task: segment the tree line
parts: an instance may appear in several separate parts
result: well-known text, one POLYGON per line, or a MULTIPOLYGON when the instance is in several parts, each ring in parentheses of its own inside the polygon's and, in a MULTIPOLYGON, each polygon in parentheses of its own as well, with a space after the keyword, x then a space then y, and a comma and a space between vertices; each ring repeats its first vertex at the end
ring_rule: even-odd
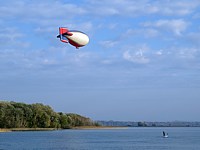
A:
POLYGON ((42 103, 28 104, 16 102, 12 102, 0 101, 0 128, 61 128, 65 129, 74 127, 79 126, 97 126, 98 124, 94 122, 89 118, 81 116, 81 115, 69 113, 70 114, 59 112, 55 112, 50 106, 41 104, 42 103))

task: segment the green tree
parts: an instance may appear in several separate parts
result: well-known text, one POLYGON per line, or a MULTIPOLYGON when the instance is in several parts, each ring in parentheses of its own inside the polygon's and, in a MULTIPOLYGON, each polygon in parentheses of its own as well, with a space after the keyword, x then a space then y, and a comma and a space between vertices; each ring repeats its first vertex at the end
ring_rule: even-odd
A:
POLYGON ((64 129, 69 128, 77 126, 79 126, 96 125, 90 119, 77 114, 71 114, 73 113, 68 114, 62 113, 56 113, 50 106, 39 103, 33 104, 29 104, 13 102, 0 101, 0 128, 22 128, 26 127, 33 128, 66 128, 64 129))

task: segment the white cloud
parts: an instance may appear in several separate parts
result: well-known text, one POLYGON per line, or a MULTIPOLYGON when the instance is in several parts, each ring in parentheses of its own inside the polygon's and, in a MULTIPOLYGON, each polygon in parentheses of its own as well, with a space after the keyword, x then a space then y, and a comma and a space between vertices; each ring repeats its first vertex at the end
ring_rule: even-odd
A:
POLYGON ((68 19, 69 18, 78 15, 82 15, 86 13, 87 11, 84 7, 80 7, 74 4, 64 3, 59 2, 57 1, 47 2, 43 1, 38 2, 34 1, 32 3, 20 1, 13 1, 12 3, 8 3, 3 6, 0 6, 0 16, 3 18, 12 18, 19 17, 22 19, 36 19, 53 18, 57 17, 57 19, 60 19, 61 17, 66 18, 66 15, 68 19))
POLYGON ((19 30, 18 32, 16 28, 5 27, 7 28, 3 28, 3 30, 1 27, 0 32, 0 37, 3 38, 3 37, 8 39, 9 40, 17 40, 15 39, 20 38, 24 36, 24 34, 20 33, 19 34, 19 30))
POLYGON ((113 61, 109 59, 104 59, 106 60, 102 60, 101 63, 107 65, 114 63, 113 62, 113 61))
MULTIPOLYGON (((118 45, 119 41, 121 42, 119 48, 124 47, 124 43, 129 45, 130 43, 125 42, 132 42, 134 45, 136 42, 143 43, 144 38, 154 38, 161 35, 161 30, 173 33, 178 36, 182 35, 187 29, 189 23, 182 19, 161 19, 157 21, 151 21, 143 24, 145 28, 141 28, 136 25, 141 22, 137 21, 133 24, 137 26, 135 27, 129 24, 131 17, 137 17, 141 15, 159 15, 158 18, 162 18, 162 15, 181 16, 191 14, 199 4, 198 0, 192 2, 185 1, 180 2, 176 0, 174 1, 151 1, 143 0, 139 1, 129 0, 120 0, 108 1, 104 0, 102 1, 84 1, 79 5, 78 3, 74 4, 65 3, 62 1, 36 1, 29 3, 27 1, 23 2, 13 1, 9 3, 5 3, 0 6, 0 14, 3 24, 7 20, 12 21, 12 19, 18 20, 17 22, 29 24, 36 29, 31 31, 35 32, 38 34, 42 34, 49 39, 55 39, 57 32, 57 27, 60 25, 66 25, 71 28, 83 30, 85 32, 96 32, 98 25, 103 25, 107 27, 103 34, 104 35, 94 35, 101 38, 111 33, 110 30, 115 30, 115 34, 120 33, 114 36, 118 38, 115 40, 106 40, 99 43, 105 47, 112 48, 118 45), (103 18, 112 16, 113 15, 115 16, 113 20, 105 24, 101 22, 103 18), (122 31, 124 36, 128 36, 128 39, 124 40, 123 37, 118 37, 122 31), (123 17, 125 22, 119 22, 116 17, 123 17), (140 36, 138 40, 136 36, 140 36)), ((41 52, 26 52, 24 56, 22 51, 20 57, 13 57, 13 59, 19 59, 19 63, 21 57, 30 62, 26 64, 31 64, 37 66, 38 64, 47 65, 60 64, 60 65, 73 64, 87 64, 93 56, 93 54, 83 54, 79 53, 78 55, 71 53, 60 56, 60 47, 59 50, 45 52, 45 56, 40 56, 41 52), (32 58, 33 55, 37 60, 32 58)), ((21 41, 22 38, 26 38, 24 34, 16 30, 14 32, 8 31, 4 27, 4 32, 0 32, 0 42, 3 43, 7 41, 12 41, 12 44, 9 48, 17 47, 17 49, 28 47, 29 43, 25 41, 21 41)), ((123 58, 128 61, 141 64, 149 63, 151 59, 142 48, 143 51, 136 51, 128 50, 123 53, 123 58)), ((119 52, 114 54, 111 51, 109 55, 114 55, 117 57, 113 58, 108 56, 109 59, 103 58, 101 62, 107 64, 114 61, 110 60, 120 58, 119 52)), ((191 33, 188 37, 198 43, 199 39, 198 34, 191 33)), ((160 50, 150 53, 159 56, 166 54, 168 53, 160 50)), ((185 52, 180 52, 178 56, 182 58, 188 57, 192 58, 191 56, 185 52)), ((151 44, 149 41, 144 41, 150 44, 154 45, 154 40, 151 44)), ((155 42, 161 42, 159 40, 155 42)), ((67 49, 66 46, 63 48, 67 49)), ((163 45, 159 43, 158 45, 163 45)), ((173 51, 175 55, 177 54, 173 51)))
POLYGON ((158 50, 160 51, 156 51, 155 54, 159 56, 163 55, 163 50, 158 50))
POLYGON ((53 27, 42 27, 44 28, 40 27, 38 27, 34 30, 37 32, 42 34, 52 32, 56 31, 55 30, 55 28, 53 27))
POLYGON ((85 21, 85 22, 77 24, 75 24, 73 28, 76 29, 76 28, 85 32, 89 32, 94 29, 94 27, 93 23, 89 21, 85 21))
POLYGON ((141 36, 147 38, 153 38, 159 36, 160 34, 158 31, 158 30, 151 28, 146 28, 142 29, 143 28, 139 29, 128 29, 125 34, 123 32, 122 37, 123 38, 138 36, 141 36))
POLYGON ((198 53, 199 53, 199 50, 198 50, 194 48, 181 48, 183 49, 179 49, 177 55, 177 57, 184 59, 195 59, 196 58, 198 53))
POLYGON ((19 32, 16 28, 4 27, 6 28, 1 28, 0 31, 0 47, 3 48, 9 48, 9 47, 11 48, 16 47, 18 50, 18 46, 20 48, 25 48, 29 47, 30 43, 26 41, 22 40, 22 39, 26 37, 23 33, 19 32))
POLYGON ((118 42, 114 40, 108 40, 104 41, 101 41, 100 43, 103 47, 110 48, 114 47, 118 42))
POLYGON ((142 64, 146 64, 150 62, 150 60, 144 56, 141 50, 132 52, 128 50, 129 51, 125 51, 123 54, 123 58, 128 61, 135 63, 142 64))
POLYGON ((198 30, 197 32, 193 33, 195 32, 190 33, 185 37, 187 40, 187 42, 190 42, 194 45, 198 47, 200 46, 200 41, 199 43, 200 39, 200 33, 198 30))
POLYGON ((163 30, 167 30, 172 32, 176 35, 180 36, 182 33, 183 32, 186 30, 189 23, 188 23, 185 21, 181 19, 173 19, 171 20, 159 20, 155 22, 147 22, 143 24, 145 28, 146 27, 154 27, 159 28, 163 30))
POLYGON ((85 0, 81 4, 75 3, 68 3, 61 1, 32 1, 31 3, 28 1, 10 1, 4 2, 0 8, 0 17, 4 19, 8 19, 13 18, 11 19, 30 20, 36 22, 41 22, 52 19, 51 21, 58 21, 64 19, 68 20, 74 18, 82 16, 86 16, 90 18, 94 18, 98 16, 102 16, 106 17, 113 16, 120 16, 133 17, 143 15, 159 14, 175 16, 181 16, 190 14, 195 11, 195 10, 200 4, 199 0, 193 0, 193 2, 185 0, 180 2, 179 0, 169 1, 151 1, 143 0, 139 1, 131 0, 117 0, 109 1, 105 0, 99 1, 89 1, 85 0))
POLYGON ((197 8, 200 4, 200 2, 197 0, 192 1, 192 2, 188 0, 184 0, 182 1, 176 0, 172 1, 168 0, 170 1, 159 1, 155 2, 155 4, 159 9, 158 13, 165 14, 163 15, 178 16, 176 15, 182 16, 190 14, 193 12, 194 12, 195 8, 197 8))
POLYGON ((157 37, 159 34, 160 33, 156 30, 151 28, 149 29, 144 29, 143 34, 144 32, 145 37, 150 37, 148 38, 157 37))
POLYGON ((141 15, 148 15, 155 14, 171 16, 183 16, 188 15, 195 11, 195 7, 196 9, 200 4, 199 0, 193 0, 192 2, 188 0, 184 0, 180 2, 179 0, 154 1, 140 0, 141 1, 131 0, 117 0, 109 1, 103 0, 101 1, 88 1, 92 7, 88 10, 91 11, 97 15, 105 16, 114 15, 129 16, 133 17, 141 15))

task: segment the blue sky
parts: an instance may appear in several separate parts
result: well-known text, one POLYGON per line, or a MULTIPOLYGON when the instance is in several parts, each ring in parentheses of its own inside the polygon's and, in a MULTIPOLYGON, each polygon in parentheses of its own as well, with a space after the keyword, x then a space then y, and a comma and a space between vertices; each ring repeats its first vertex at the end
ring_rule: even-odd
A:
POLYGON ((16 101, 28 103, 43 103, 51 106, 57 111, 78 113, 96 120, 163 121, 183 120, 184 121, 199 121, 200 89, 200 0, 142 0, 138 1, 134 0, 114 0, 110 1, 104 0, 99 1, 81 0, 77 1, 63 0, 43 0, 45 1, 36 0, 32 1, 24 0, 15 1, 13 0, 0 1, 0 99, 16 101), (88 34, 91 42, 86 46, 77 50, 70 45, 61 42, 56 37, 60 26, 82 31, 88 34))

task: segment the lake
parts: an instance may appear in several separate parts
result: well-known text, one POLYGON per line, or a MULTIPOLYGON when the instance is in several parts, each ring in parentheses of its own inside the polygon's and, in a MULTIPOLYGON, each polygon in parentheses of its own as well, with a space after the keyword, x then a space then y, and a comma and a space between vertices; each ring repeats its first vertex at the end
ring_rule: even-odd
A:
POLYGON ((189 128, 180 128, 176 127, 172 128, 146 128, 142 127, 140 128, 136 128, 118 129, 98 129, 76 130, 69 130, 47 131, 39 131, 17 132, 10 132, 0 133, 0 150, 200 150, 200 128, 189 128), (169 138, 162 138, 162 131, 166 131, 169 135, 169 138))

